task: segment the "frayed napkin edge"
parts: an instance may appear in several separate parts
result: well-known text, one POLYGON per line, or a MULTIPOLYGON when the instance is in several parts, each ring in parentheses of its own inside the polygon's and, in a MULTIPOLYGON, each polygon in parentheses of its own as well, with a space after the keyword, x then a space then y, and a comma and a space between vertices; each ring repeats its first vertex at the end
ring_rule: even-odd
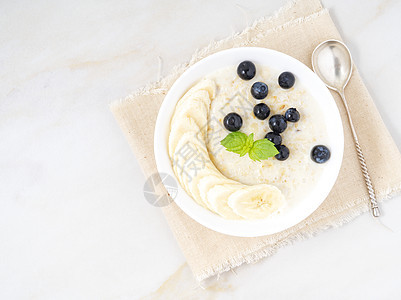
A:
MULTIPOLYGON (((133 91, 132 93, 125 97, 112 101, 109 106, 111 111, 117 110, 119 106, 128 102, 134 101, 136 97, 151 95, 155 95, 166 94, 172 84, 186 69, 205 57, 209 55, 223 44, 232 40, 235 38, 240 38, 246 36, 250 31, 254 31, 261 23, 274 21, 276 19, 283 13, 295 6, 298 2, 298 0, 291 0, 277 10, 271 15, 262 17, 256 20, 249 26, 243 30, 234 33, 223 39, 216 41, 212 41, 205 47, 196 49, 190 59, 186 62, 181 64, 175 65, 167 75, 158 80, 149 83, 133 91)), ((303 16, 274 27, 266 31, 261 32, 251 39, 247 38, 246 43, 238 45, 232 48, 244 46, 246 44, 251 44, 256 42, 265 34, 272 31, 275 32, 282 30, 290 26, 296 25, 315 18, 329 11, 325 8, 321 7, 321 9, 307 16, 303 16)))

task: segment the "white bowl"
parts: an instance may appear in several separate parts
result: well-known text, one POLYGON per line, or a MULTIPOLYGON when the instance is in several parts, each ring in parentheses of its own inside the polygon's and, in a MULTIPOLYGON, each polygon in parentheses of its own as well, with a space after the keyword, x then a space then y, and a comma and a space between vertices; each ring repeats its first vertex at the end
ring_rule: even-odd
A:
POLYGON ((195 83, 206 75, 220 68, 236 65, 245 60, 253 61, 257 65, 267 66, 280 71, 291 71, 313 97, 317 99, 324 117, 330 142, 331 156, 329 161, 324 164, 324 169, 314 188, 304 199, 300 198, 298 202, 289 209, 276 216, 260 220, 228 220, 200 206, 179 186, 177 194, 174 201, 186 214, 201 224, 215 231, 234 236, 253 237, 277 233, 295 225, 305 219, 321 205, 331 190, 337 178, 342 162, 344 143, 343 129, 340 115, 335 102, 327 88, 317 75, 302 63, 294 58, 280 52, 264 48, 250 47, 245 47, 226 50, 211 55, 195 64, 182 74, 171 87, 164 100, 159 111, 156 123, 154 138, 154 150, 158 173, 166 173, 176 178, 171 165, 168 153, 168 139, 170 128, 170 122, 177 102, 195 83))

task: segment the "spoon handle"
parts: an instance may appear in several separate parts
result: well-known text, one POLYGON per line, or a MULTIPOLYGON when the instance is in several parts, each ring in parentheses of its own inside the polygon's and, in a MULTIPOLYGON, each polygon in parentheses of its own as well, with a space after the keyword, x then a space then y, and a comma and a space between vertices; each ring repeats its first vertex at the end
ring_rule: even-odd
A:
POLYGON ((369 196, 370 200, 370 206, 373 217, 380 217, 380 210, 377 202, 375 193, 370 177, 365 159, 355 130, 351 116, 345 96, 344 91, 339 91, 342 100, 345 108, 351 129, 355 144, 357 154, 360 164, 369 196))

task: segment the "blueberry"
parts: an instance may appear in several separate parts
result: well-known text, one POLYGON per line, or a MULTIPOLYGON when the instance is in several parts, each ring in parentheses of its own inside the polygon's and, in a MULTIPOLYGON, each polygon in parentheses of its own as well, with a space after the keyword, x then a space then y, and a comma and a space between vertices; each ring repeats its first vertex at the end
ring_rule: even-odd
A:
POLYGON ((223 121, 225 128, 230 131, 235 132, 233 131, 238 131, 241 127, 243 123, 241 116, 236 113, 230 113, 226 115, 223 121))
POLYGON ((289 108, 285 113, 285 119, 289 122, 298 122, 300 118, 300 115, 296 108, 289 108))
POLYGON ((269 120, 269 126, 273 132, 277 133, 281 133, 284 132, 287 127, 287 123, 284 117, 285 116, 280 115, 276 114, 278 115, 273 115, 269 120))
POLYGON ((252 79, 255 75, 256 71, 256 67, 255 66, 252 62, 248 61, 244 61, 240 63, 237 68, 237 73, 240 78, 244 80, 248 80, 252 79))
POLYGON ((288 148, 284 145, 279 145, 275 147, 280 152, 274 157, 278 160, 283 161, 287 159, 288 159, 290 152, 288 148))
POLYGON ((263 103, 258 103, 260 104, 255 105, 253 110, 255 117, 256 117, 261 120, 265 120, 269 115, 270 114, 270 110, 268 106, 267 105, 263 103))
POLYGON ((281 88, 282 87, 284 89, 288 89, 292 87, 294 85, 295 81, 295 76, 290 72, 284 72, 282 73, 281 73, 278 79, 278 82, 281 88))
POLYGON ((326 146, 322 145, 318 145, 314 147, 313 148, 311 152, 311 158, 314 162, 319 163, 319 164, 324 163, 330 159, 330 151, 326 146))
POLYGON ((256 82, 252 85, 251 89, 251 93, 253 97, 259 100, 264 99, 268 94, 268 87, 265 83, 261 82, 256 82))
POLYGON ((276 146, 280 145, 282 141, 282 136, 281 138, 280 134, 274 132, 270 132, 266 134, 265 138, 266 138, 270 141, 276 146))

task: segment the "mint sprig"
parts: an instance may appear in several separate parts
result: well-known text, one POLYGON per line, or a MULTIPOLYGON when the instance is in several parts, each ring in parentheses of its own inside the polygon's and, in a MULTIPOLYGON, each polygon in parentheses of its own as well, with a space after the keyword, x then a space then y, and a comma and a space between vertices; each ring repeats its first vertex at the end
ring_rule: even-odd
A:
POLYGON ((248 153, 249 156, 252 160, 257 161, 264 160, 274 156, 279 153, 273 143, 267 139, 253 140, 254 135, 252 132, 248 137, 245 133, 239 132, 231 132, 221 141, 221 145, 225 147, 227 151, 235 153, 240 155, 241 157, 248 153))

